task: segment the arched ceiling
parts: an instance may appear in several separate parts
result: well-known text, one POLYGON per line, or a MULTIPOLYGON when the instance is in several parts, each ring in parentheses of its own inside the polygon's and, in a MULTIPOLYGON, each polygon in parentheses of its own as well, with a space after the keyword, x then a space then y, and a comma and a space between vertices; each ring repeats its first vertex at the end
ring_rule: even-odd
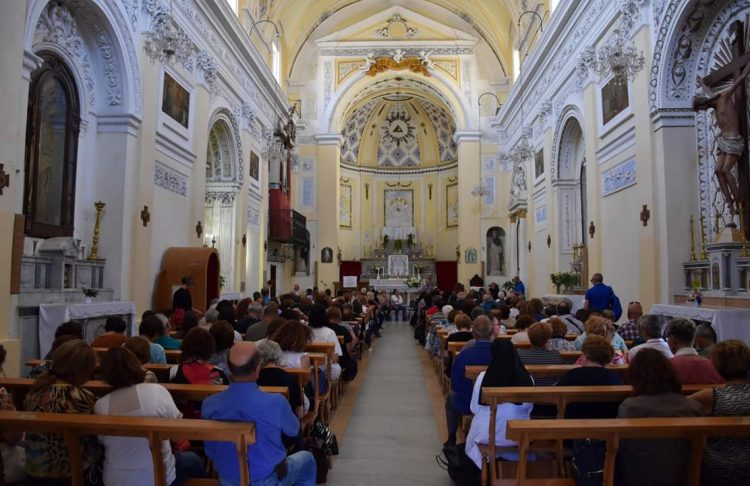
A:
POLYGON ((368 98, 357 104, 349 113, 342 132, 344 139, 341 151, 341 159, 344 163, 371 167, 412 169, 418 167, 433 167, 452 163, 457 160, 456 145, 453 138, 456 126, 451 114, 442 106, 425 97, 402 91, 396 91, 368 98))
POLYGON ((272 0, 268 12, 268 17, 281 25, 283 34, 281 39, 287 73, 304 44, 315 37, 320 26, 329 19, 338 17, 335 28, 340 29, 359 21, 380 10, 399 5, 430 17, 440 16, 452 17, 454 21, 466 24, 475 36, 487 43, 506 70, 512 64, 512 48, 515 25, 524 0, 272 0))

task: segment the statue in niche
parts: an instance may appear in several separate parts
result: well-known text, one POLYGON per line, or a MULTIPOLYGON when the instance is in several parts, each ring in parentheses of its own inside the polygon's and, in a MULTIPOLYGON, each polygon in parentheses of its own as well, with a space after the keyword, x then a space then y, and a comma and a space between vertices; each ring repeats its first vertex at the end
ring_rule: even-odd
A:
POLYGON ((333 252, 331 248, 329 247, 324 247, 321 252, 321 259, 322 263, 332 263, 333 259, 333 252))
POLYGON ((489 230, 487 234, 487 242, 486 246, 487 250, 487 276, 498 276, 504 274, 504 244, 505 234, 502 228, 494 227, 489 230))
POLYGON ((295 264, 296 272, 303 273, 309 275, 308 259, 309 253, 309 248, 307 245, 295 247, 295 264))

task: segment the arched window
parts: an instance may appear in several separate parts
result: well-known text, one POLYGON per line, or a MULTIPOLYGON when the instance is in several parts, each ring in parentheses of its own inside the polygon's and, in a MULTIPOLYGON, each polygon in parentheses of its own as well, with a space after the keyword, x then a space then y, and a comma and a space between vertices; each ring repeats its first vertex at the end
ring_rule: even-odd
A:
POLYGON ((206 178, 207 182, 218 182, 231 181, 235 180, 234 159, 231 145, 232 139, 228 125, 223 121, 220 120, 215 123, 210 131, 207 153, 206 174, 206 178))
POLYGON ((59 58, 49 53, 42 53, 43 65, 32 74, 28 104, 25 163, 24 213, 26 218, 25 231, 27 236, 45 238, 73 235, 77 149, 80 126, 80 107, 75 82, 71 73, 59 58))

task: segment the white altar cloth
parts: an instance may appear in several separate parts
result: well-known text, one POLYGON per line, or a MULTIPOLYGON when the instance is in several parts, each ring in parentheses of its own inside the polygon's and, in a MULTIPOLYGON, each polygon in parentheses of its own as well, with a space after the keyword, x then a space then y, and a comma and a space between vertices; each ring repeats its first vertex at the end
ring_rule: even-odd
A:
POLYGON ((412 234, 414 239, 416 239, 416 227, 386 227, 388 226, 382 228, 382 235, 385 236, 387 235, 391 241, 400 240, 407 240, 409 234, 412 234))
POLYGON ((84 321, 84 338, 90 342, 94 336, 87 336, 85 323, 88 319, 107 316, 124 316, 129 329, 125 332, 128 336, 132 335, 136 314, 136 305, 132 302, 94 302, 88 303, 44 304, 39 305, 39 341, 40 357, 43 358, 49 351, 53 342, 56 328, 61 324, 70 320, 84 321))
POLYGON ((654 304, 649 313, 669 317, 684 317, 705 322, 709 322, 716 333, 719 341, 730 339, 738 339, 750 344, 750 309, 728 308, 719 308, 699 307, 691 305, 654 304))
POLYGON ((409 288, 403 280, 399 279, 377 279, 373 280, 370 280, 369 284, 377 291, 384 291, 391 292, 394 290, 402 291, 407 291, 409 288))

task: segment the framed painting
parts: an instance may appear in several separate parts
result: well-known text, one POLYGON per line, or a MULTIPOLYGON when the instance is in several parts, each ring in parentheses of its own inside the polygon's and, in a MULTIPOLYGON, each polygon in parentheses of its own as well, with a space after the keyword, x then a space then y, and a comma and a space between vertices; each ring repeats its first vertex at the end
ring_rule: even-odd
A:
POLYGON ((458 183, 446 185, 446 227, 449 228, 458 227, 458 207, 459 203, 458 192, 458 183))
POLYGON ((340 216, 340 228, 352 228, 352 185, 340 184, 340 190, 339 208, 340 216))
POLYGON ((535 155, 535 159, 534 168, 535 166, 534 174, 535 180, 541 178, 544 174, 544 161, 543 150, 538 150, 535 155))
POLYGON ((250 176, 257 181, 259 180, 259 157, 255 152, 251 152, 250 157, 250 162, 249 166, 250 176))
POLYGON ((163 82, 162 111, 186 129, 189 127, 190 104, 190 93, 177 81, 172 77, 169 73, 165 72, 163 82))
POLYGON ((390 227, 414 227, 413 189, 405 190, 384 190, 384 218, 385 226, 390 227))
POLYGON ((628 108, 629 104, 628 81, 624 76, 618 76, 610 79, 601 89, 601 101, 602 125, 605 126, 628 108))

